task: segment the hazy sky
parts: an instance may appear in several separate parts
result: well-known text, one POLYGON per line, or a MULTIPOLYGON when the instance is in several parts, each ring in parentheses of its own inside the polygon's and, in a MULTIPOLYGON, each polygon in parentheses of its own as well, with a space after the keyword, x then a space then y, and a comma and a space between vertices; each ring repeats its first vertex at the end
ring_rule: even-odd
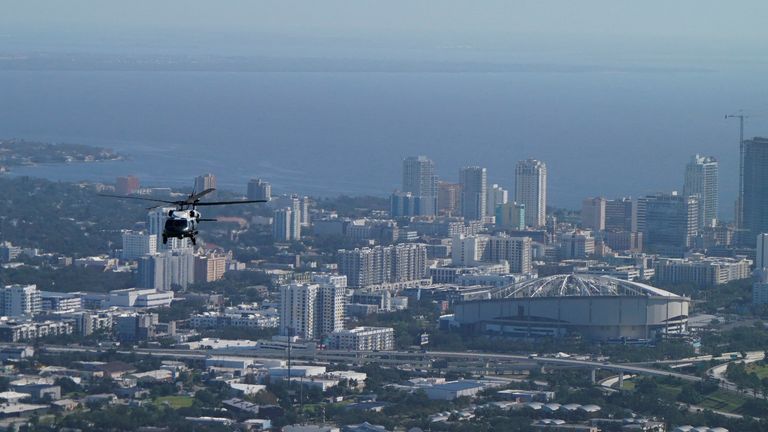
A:
POLYGON ((345 44, 368 47, 370 56, 387 55, 386 49, 399 46, 407 56, 407 48, 505 49, 522 48, 590 55, 688 53, 693 56, 727 56, 735 53, 758 54, 768 41, 768 28, 763 20, 768 14, 768 2, 761 0, 730 2, 707 0, 646 1, 574 0, 485 0, 478 2, 447 0, 395 0, 377 1, 355 0, 291 1, 228 0, 219 2, 191 0, 66 0, 0 0, 0 37, 17 40, 55 43, 57 47, 66 48, 69 42, 75 48, 85 40, 102 42, 152 39, 162 36, 164 41, 183 50, 185 46, 202 47, 238 40, 250 43, 255 53, 266 44, 280 38, 288 56, 293 45, 306 49, 315 47, 322 56, 324 47, 337 48, 345 44))

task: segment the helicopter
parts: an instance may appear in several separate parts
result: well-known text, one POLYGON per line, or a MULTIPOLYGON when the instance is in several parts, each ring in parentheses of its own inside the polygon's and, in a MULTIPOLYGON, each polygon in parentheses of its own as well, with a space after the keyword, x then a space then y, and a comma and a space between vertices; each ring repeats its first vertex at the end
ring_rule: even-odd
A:
POLYGON ((213 188, 209 188, 197 193, 193 191, 186 199, 174 201, 119 195, 101 194, 101 196, 125 199, 130 199, 162 203, 146 209, 151 210, 160 207, 164 204, 172 204, 178 208, 169 211, 163 227, 162 238, 163 244, 167 244, 168 238, 179 238, 177 239, 189 238, 193 245, 196 245, 196 236, 199 232, 198 225, 201 222, 213 222, 217 219, 204 219, 197 207, 239 204, 260 203, 268 202, 265 200, 245 200, 229 201, 199 202, 202 197, 216 190, 213 188))

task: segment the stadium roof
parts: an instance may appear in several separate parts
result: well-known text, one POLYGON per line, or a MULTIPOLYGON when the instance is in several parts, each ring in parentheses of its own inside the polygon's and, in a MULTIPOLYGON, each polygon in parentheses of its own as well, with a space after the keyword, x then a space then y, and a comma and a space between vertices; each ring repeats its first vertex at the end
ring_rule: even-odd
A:
POLYGON ((623 280, 607 276, 564 274, 529 280, 497 289, 492 294, 492 298, 519 298, 542 297, 586 296, 621 296, 682 298, 677 294, 642 283, 623 280))

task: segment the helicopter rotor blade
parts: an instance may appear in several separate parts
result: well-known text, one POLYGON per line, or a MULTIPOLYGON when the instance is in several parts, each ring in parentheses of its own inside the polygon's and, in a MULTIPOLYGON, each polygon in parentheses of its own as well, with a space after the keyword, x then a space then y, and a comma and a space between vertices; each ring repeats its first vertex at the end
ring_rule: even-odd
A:
POLYGON ((216 190, 215 188, 210 188, 197 193, 193 192, 186 201, 190 204, 194 203, 202 197, 216 190))
POLYGON ((207 202, 202 202, 194 204, 197 206, 209 206, 226 205, 239 204, 260 203, 264 203, 268 200, 239 200, 237 201, 229 201, 207 202))
POLYGON ((219 219, 211 218, 204 218, 202 219, 198 219, 199 222, 217 222, 218 220, 219 219))
POLYGON ((180 201, 172 201, 156 199, 138 197, 118 195, 104 194, 97 194, 100 196, 116 198, 129 199, 145 201, 156 202, 170 204, 179 205, 180 201))

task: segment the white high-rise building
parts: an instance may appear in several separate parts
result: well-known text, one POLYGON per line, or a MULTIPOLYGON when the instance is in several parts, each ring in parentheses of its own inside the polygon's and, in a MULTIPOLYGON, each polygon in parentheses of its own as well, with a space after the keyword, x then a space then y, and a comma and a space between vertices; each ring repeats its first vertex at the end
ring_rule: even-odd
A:
POLYGON ((165 251, 151 255, 145 255, 138 260, 137 285, 142 288, 153 288, 159 291, 169 291, 176 287, 185 288, 190 284, 194 283, 195 267, 194 255, 192 249, 180 249, 165 251))
POLYGON ((606 211, 607 199, 600 197, 588 198, 582 201, 581 221, 582 227, 596 231, 601 231, 605 230, 606 224, 606 211))
POLYGON ((486 211, 487 206, 486 202, 487 198, 487 169, 476 166, 465 167, 460 170, 459 177, 461 188, 462 200, 461 204, 462 208, 462 216, 468 220, 483 220, 487 214, 486 211))
POLYGON ((410 193, 420 201, 419 214, 428 216, 435 215, 437 210, 437 177, 435 173, 435 169, 434 162, 425 156, 418 156, 416 157, 409 157, 403 160, 402 185, 402 192, 406 193, 410 193))
POLYGON ((498 206, 508 203, 509 199, 509 195, 508 191, 497 184, 493 184, 487 191, 486 206, 486 216, 495 216, 496 212, 498 206))
POLYGON ((755 268, 759 270, 762 269, 768 269, 768 233, 762 233, 757 236, 757 242, 756 257, 755 268))
POLYGON ((291 226, 294 220, 292 208, 282 208, 274 211, 273 218, 273 237, 276 242, 286 242, 295 240, 291 226))
POLYGON ((526 225, 534 227, 540 227, 546 225, 547 185, 547 169, 545 163, 534 159, 518 161, 515 171, 516 180, 515 195, 515 201, 525 205, 525 213, 526 225))
POLYGON ((310 215, 310 209, 311 201, 309 197, 305 196, 300 199, 300 226, 309 228, 311 224, 310 215))
POLYGON ((155 254, 157 251, 157 236, 153 234, 149 234, 144 232, 124 231, 122 237, 122 251, 121 258, 124 260, 134 260, 148 254, 155 254))
POLYGON ((345 275, 350 286, 360 288, 375 285, 412 281, 425 278, 427 274, 427 246, 423 244, 399 244, 390 246, 380 246, 350 250, 338 250, 338 257, 339 273, 345 275))
POLYGON ((281 300, 280 309, 280 334, 286 336, 296 336, 308 340, 316 339, 334 332, 343 328, 346 296, 346 278, 342 276, 324 276, 315 277, 312 283, 284 285, 280 287, 281 300))
POLYGON ((0 309, 2 316, 15 317, 33 316, 37 314, 42 310, 41 295, 35 284, 27 285, 23 285, 17 284, 5 286, 2 290, 0 309))
POLYGON ((510 273, 530 273, 532 269, 532 240, 528 237, 510 237, 503 235, 496 235, 492 236, 486 235, 467 236, 459 235, 452 238, 452 263, 456 266, 476 266, 482 263, 498 263, 504 261, 508 262, 510 273))
POLYGON ((699 200, 699 227, 708 227, 715 226, 717 220, 718 210, 718 162, 714 157, 695 154, 686 166, 683 193, 684 196, 698 196, 699 200))

